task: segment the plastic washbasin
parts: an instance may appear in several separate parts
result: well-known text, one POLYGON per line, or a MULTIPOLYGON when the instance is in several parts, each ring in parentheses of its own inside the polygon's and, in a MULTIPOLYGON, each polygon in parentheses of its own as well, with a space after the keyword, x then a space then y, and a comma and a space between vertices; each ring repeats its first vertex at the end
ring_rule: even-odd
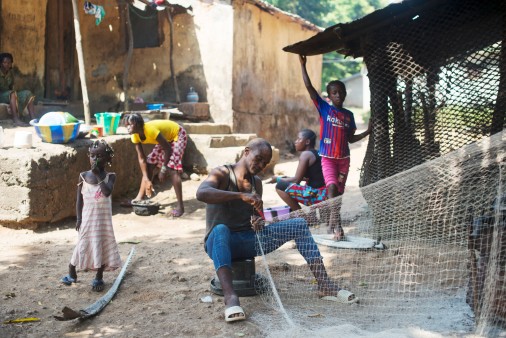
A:
POLYGON ((80 120, 80 121, 72 123, 59 124, 55 125, 43 125, 39 124, 38 119, 34 119, 30 121, 30 125, 34 127, 37 134, 43 142, 49 143, 58 144, 68 143, 74 141, 79 134, 80 125, 85 122, 80 120))

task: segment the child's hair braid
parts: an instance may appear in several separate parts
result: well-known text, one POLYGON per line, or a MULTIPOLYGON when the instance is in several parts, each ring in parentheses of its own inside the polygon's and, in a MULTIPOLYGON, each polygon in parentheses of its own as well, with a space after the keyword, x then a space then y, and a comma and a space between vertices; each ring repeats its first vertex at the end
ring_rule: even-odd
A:
POLYGON ((109 158, 108 160, 108 164, 111 165, 112 161, 112 159, 114 156, 114 151, 112 147, 103 139, 98 139, 93 141, 89 148, 89 150, 98 148, 102 146, 104 147, 105 151, 109 158))

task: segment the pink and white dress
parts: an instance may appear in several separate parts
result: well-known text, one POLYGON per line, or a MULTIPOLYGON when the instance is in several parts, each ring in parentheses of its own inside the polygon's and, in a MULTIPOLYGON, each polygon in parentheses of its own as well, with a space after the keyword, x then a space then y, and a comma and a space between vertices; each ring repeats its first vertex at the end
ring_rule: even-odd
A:
MULTIPOLYGON (((114 270, 121 266, 121 260, 113 229, 112 220, 112 211, 111 196, 106 197, 102 192, 99 184, 91 184, 86 182, 82 176, 82 190, 83 199, 82 222, 79 232, 78 241, 73 253, 70 263, 75 266, 79 270, 96 270, 105 264, 105 270, 114 270)), ((109 176, 113 173, 108 173, 104 180, 107 183, 109 176)))

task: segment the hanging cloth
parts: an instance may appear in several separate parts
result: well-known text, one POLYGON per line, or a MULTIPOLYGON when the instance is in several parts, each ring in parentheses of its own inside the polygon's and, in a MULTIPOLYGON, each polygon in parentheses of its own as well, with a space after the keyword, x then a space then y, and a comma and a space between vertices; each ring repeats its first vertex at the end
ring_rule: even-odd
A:
POLYGON ((98 26, 104 17, 105 15, 105 11, 103 7, 104 6, 96 5, 93 4, 89 1, 85 1, 84 4, 84 10, 86 14, 94 15, 96 20, 95 21, 96 25, 98 26))

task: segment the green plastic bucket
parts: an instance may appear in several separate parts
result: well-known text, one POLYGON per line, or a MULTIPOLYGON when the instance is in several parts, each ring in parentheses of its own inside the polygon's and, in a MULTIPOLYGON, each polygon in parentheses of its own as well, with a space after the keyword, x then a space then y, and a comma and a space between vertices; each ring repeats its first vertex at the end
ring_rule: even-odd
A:
POLYGON ((97 124, 103 126, 104 130, 104 135, 112 135, 116 134, 117 128, 118 128, 121 117, 121 113, 102 112, 104 113, 98 113, 94 114, 95 117, 97 121, 97 124))

